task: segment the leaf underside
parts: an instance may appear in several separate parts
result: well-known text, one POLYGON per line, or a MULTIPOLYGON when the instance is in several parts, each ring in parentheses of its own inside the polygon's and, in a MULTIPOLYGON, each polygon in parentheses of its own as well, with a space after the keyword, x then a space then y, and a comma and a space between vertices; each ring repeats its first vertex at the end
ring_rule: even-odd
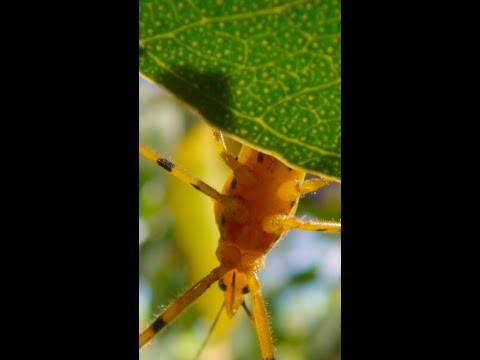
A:
POLYGON ((340 1, 308 0, 285 1, 235 0, 180 0, 140 0, 139 57, 141 74, 171 92, 211 124, 243 142, 282 159, 291 165, 338 180, 341 176, 340 165, 340 1))

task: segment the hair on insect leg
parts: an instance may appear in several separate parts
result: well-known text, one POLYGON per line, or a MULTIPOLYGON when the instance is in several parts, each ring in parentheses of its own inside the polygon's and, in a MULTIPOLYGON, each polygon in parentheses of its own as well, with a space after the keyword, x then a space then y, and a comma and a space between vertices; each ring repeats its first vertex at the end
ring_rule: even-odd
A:
POLYGON ((329 233, 337 233, 341 232, 341 223, 323 221, 313 220, 303 220, 298 218, 285 215, 277 215, 279 214, 265 217, 262 221, 262 227, 265 232, 270 233, 282 233, 286 231, 295 229, 299 230, 314 231, 329 233))
POLYGON ((262 358, 263 360, 274 359, 273 343, 267 311, 264 298, 260 290, 260 283, 256 274, 254 274, 249 281, 249 285, 252 303, 252 310, 255 327, 258 336, 262 358))
POLYGON ((152 338, 166 326, 174 320, 199 297, 215 282, 219 280, 229 269, 221 265, 213 270, 212 272, 198 282, 175 301, 155 319, 153 323, 139 335, 139 348, 141 348, 152 338))

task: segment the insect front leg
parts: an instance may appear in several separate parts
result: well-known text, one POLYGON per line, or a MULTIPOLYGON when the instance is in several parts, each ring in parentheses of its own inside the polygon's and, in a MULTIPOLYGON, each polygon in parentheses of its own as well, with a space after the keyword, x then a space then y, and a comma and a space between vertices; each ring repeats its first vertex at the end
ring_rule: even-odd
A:
POLYGON ((212 129, 216 145, 220 156, 228 167, 232 170, 236 177, 238 182, 247 187, 253 187, 256 183, 256 178, 253 172, 249 167, 244 164, 240 163, 237 158, 234 157, 228 153, 226 147, 222 133, 216 129, 212 129))

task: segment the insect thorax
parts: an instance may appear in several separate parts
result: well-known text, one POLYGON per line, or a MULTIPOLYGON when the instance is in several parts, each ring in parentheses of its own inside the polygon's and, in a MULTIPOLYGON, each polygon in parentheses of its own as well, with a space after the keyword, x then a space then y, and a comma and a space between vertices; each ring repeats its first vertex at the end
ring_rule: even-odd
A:
POLYGON ((275 158, 256 151, 244 145, 238 157, 240 163, 248 166, 255 179, 254 183, 242 181, 242 177, 231 174, 223 190, 223 194, 236 199, 245 208, 246 216, 240 220, 232 215, 220 204, 216 203, 215 210, 217 222, 221 235, 217 252, 217 258, 224 264, 237 268, 241 268, 247 272, 252 270, 257 271, 263 266, 264 257, 281 237, 283 233, 266 233, 262 227, 262 221, 265 217, 277 214, 286 215, 291 215, 295 213, 298 200, 292 201, 284 201, 277 195, 281 185, 287 182, 299 182, 304 180, 305 172, 292 169, 275 158))

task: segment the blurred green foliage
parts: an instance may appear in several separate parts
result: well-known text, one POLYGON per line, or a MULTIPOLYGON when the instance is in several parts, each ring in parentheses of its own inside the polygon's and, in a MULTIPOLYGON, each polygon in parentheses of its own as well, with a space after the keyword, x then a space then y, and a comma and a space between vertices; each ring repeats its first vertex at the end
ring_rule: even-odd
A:
MULTIPOLYGON (((140 158, 139 249, 140 272, 139 281, 139 314, 141 331, 167 305, 196 281, 203 277, 218 263, 214 255, 218 236, 213 215, 213 205, 210 199, 174 178, 167 172, 140 158)), ((270 315, 277 359, 295 359, 340 360, 340 236, 292 230, 267 256, 265 269, 259 274, 270 315)), ((191 113, 154 85, 140 79, 140 137, 141 141, 221 191, 228 171, 216 155, 209 129, 191 113)), ((140 360, 194 359, 223 300, 223 293, 214 285, 188 310, 140 352, 140 360)), ((240 311, 232 320, 222 313, 220 321, 202 355, 202 359, 243 360, 260 358, 256 335, 245 314, 240 311)), ((298 212, 299 216, 340 221, 340 184, 333 184, 314 194, 308 195, 301 200, 298 212)))

